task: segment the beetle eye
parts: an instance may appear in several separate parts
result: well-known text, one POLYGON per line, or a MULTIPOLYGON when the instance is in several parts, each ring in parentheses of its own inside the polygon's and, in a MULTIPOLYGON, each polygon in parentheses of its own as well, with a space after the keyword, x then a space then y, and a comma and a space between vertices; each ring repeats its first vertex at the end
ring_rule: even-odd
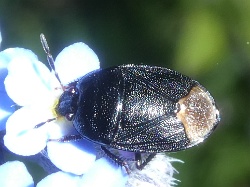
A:
POLYGON ((68 121, 72 121, 74 116, 74 114, 70 113, 71 114, 66 114, 65 117, 68 121))

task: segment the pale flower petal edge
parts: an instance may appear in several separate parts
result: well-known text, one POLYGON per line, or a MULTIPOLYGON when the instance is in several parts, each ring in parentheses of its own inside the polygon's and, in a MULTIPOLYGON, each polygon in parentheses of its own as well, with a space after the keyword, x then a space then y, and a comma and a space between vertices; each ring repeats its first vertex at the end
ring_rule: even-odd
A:
POLYGON ((81 42, 79 42, 71 45, 63 49, 56 58, 55 63, 56 70, 63 84, 67 84, 75 80, 76 80, 90 72, 96 70, 100 68, 100 63, 98 58, 94 51, 85 44, 81 42))

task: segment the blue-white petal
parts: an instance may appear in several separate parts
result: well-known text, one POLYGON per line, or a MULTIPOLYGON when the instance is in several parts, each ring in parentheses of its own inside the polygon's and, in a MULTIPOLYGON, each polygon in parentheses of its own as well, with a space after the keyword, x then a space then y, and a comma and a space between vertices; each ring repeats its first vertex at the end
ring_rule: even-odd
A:
POLYGON ((96 161, 94 165, 82 178, 79 186, 82 187, 98 186, 107 187, 121 187, 125 186, 128 176, 126 172, 123 167, 119 166, 118 165, 107 158, 101 158, 96 161))
POLYGON ((38 128, 33 128, 38 124, 52 118, 53 117, 48 108, 43 109, 38 107, 37 108, 31 107, 24 107, 18 110, 12 115, 9 118, 6 124, 6 134, 4 137, 4 144, 10 151, 23 156, 32 155, 36 154, 45 148, 47 141, 48 137, 48 133, 49 123, 42 126, 38 128))
POLYGON ((79 176, 72 174, 60 171, 52 174, 46 177, 38 183, 36 187, 70 187, 78 187, 79 180, 79 176))
POLYGON ((8 49, 4 51, 5 57, 9 62, 8 67, 8 75, 5 80, 5 87, 8 94, 12 100, 16 103, 21 106, 29 105, 38 103, 42 104, 47 101, 48 98, 51 98, 51 90, 54 90, 50 86, 51 79, 53 79, 49 70, 45 65, 38 61, 37 57, 32 51, 24 49, 18 48, 8 49))
POLYGON ((78 175, 80 175, 87 172, 92 166, 95 162, 96 157, 96 153, 92 143, 91 143, 86 140, 82 140, 78 141, 72 141, 67 143, 65 142, 48 142, 47 147, 48 155, 53 164, 63 171, 72 173, 78 175))
POLYGON ((11 161, 13 162, 8 162, 0 166, 0 186, 3 187, 33 187, 34 185, 33 179, 27 170, 25 166, 22 162, 16 161, 11 161))
POLYGON ((47 149, 48 155, 53 164, 57 166, 60 169, 66 172, 70 172, 75 174, 80 175, 86 172, 92 165, 95 161, 96 157, 96 151, 92 143, 84 139, 77 141, 72 140, 68 142, 57 142, 56 140, 66 136, 73 135, 78 135, 78 133, 73 126, 72 122, 69 121, 62 117, 59 117, 56 123, 50 124, 49 131, 49 138, 54 140, 47 143, 47 149))
POLYGON ((55 61, 56 70, 58 73, 61 80, 63 84, 66 84, 78 79, 79 78, 92 71, 100 68, 100 63, 98 58, 94 51, 85 44, 83 43, 75 43, 63 49, 62 51, 57 57, 55 61))

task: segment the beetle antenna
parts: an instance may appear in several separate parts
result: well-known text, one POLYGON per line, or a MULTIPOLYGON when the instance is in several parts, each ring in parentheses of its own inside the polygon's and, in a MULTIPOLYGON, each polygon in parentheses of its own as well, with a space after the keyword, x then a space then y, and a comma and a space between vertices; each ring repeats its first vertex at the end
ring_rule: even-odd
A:
POLYGON ((49 47, 46 39, 44 34, 42 32, 40 35, 40 39, 44 50, 47 55, 47 59, 49 64, 51 68, 54 72, 55 74, 55 76, 59 82, 62 88, 63 90, 64 88, 60 79, 57 72, 56 71, 54 60, 52 55, 51 55, 49 47))

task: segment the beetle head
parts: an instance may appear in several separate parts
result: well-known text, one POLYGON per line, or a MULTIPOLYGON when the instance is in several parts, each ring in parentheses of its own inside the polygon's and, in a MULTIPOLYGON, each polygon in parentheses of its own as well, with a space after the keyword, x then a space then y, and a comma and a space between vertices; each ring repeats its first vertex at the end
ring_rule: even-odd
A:
POLYGON ((72 87, 68 90, 64 91, 59 100, 56 110, 59 115, 64 116, 70 121, 72 120, 77 110, 78 94, 76 91, 76 88, 72 87))

